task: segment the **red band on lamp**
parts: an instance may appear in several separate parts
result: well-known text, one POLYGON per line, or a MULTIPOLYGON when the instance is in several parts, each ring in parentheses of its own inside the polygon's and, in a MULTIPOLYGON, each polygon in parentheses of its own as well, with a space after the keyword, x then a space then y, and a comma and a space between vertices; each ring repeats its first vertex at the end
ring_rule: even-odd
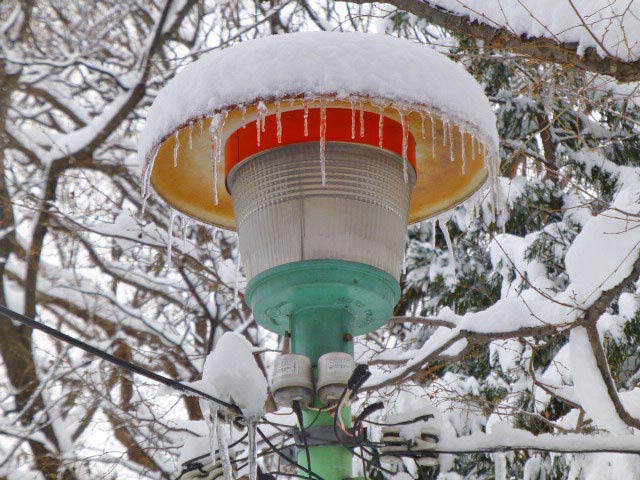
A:
MULTIPOLYGON (((305 110, 295 110, 282 112, 280 121, 281 127, 281 142, 278 141, 278 126, 277 115, 273 114, 264 118, 264 131, 260 131, 260 145, 257 140, 257 121, 252 122, 234 132, 229 138, 225 146, 225 170, 227 175, 234 166, 254 154, 274 148, 291 144, 320 141, 321 133, 320 108, 308 109, 307 128, 307 135, 305 135, 305 110)), ((352 113, 351 109, 335 108, 326 108, 325 142, 345 142, 363 144, 375 147, 380 147, 379 127, 380 115, 366 110, 363 115, 364 123, 364 136, 359 135, 361 131, 360 112, 355 111, 355 135, 352 139, 352 113)), ((382 128, 382 148, 402 157, 403 151, 403 129, 400 123, 385 116, 382 128)), ((407 161, 416 168, 416 144, 413 135, 407 131, 407 161)))

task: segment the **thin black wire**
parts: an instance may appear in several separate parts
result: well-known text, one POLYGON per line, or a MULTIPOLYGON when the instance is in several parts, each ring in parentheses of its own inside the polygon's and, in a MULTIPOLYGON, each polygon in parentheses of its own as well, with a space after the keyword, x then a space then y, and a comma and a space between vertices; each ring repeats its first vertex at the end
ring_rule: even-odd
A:
POLYGON ((82 341, 65 334, 60 331, 46 325, 0 304, 0 312, 9 318, 19 322, 32 328, 43 332, 60 340, 101 358, 119 367, 133 372, 184 393, 194 394, 205 399, 216 403, 241 415, 241 410, 237 406, 212 396, 206 393, 177 381, 151 371, 108 353, 82 341))
POLYGON ((266 473, 273 475, 279 475, 297 478, 307 479, 308 477, 293 473, 284 472, 280 471, 271 471, 266 473))
POLYGON ((409 420, 392 423, 380 423, 372 420, 362 419, 361 422, 363 422, 378 426, 387 427, 400 426, 407 425, 435 417, 431 414, 426 414, 409 420))
MULTIPOLYGON (((181 392, 194 394, 207 400, 212 401, 241 415, 242 413, 239 407, 212 396, 206 393, 177 381, 161 375, 108 353, 91 345, 35 320, 0 304, 0 313, 33 329, 41 331, 55 338, 105 360, 115 365, 167 386, 181 392)), ((271 449, 288 462, 307 473, 310 480, 314 476, 318 480, 325 480, 309 468, 304 467, 290 458, 274 445, 258 428, 258 432, 271 449)), ((337 433, 337 417, 340 413, 339 408, 334 419, 334 431, 338 440, 354 454, 369 465, 386 472, 390 471, 372 463, 362 455, 355 452, 353 448, 344 444, 337 433)), ((308 463, 310 468, 310 454, 304 437, 308 463)), ((345 389, 338 404, 340 406, 348 389, 345 389)), ((319 416, 320 411, 312 423, 316 421, 319 416)), ((187 473, 182 471, 181 476, 187 473)))
MULTIPOLYGON (((130 371, 184 393, 192 394, 216 403, 241 415, 242 413, 238 406, 224 401, 199 390, 159 374, 115 356, 107 352, 46 325, 0 304, 0 313, 33 329, 41 331, 55 338, 105 360, 119 367, 130 371)), ((280 456, 288 462, 320 480, 324 480, 321 476, 299 464, 285 454, 272 443, 258 428, 258 432, 265 442, 280 456)), ((379 466, 373 464, 363 456, 355 452, 353 448, 344 444, 337 432, 337 416, 341 413, 337 411, 334 420, 334 432, 338 440, 355 455, 359 457, 375 468, 387 471, 379 466)), ((343 400, 348 389, 345 389, 338 404, 343 400)))
MULTIPOLYGON (((364 462, 374 468, 390 474, 395 473, 387 469, 374 463, 368 459, 362 454, 357 453, 354 449, 359 447, 353 447, 345 443, 339 434, 337 425, 338 417, 341 413, 341 405, 346 395, 349 391, 349 387, 346 387, 342 393, 338 401, 334 418, 333 427, 334 434, 339 443, 345 448, 346 448, 355 456, 359 458, 364 462)), ((358 436, 353 437, 363 452, 364 452, 364 444, 358 436)), ((352 395, 356 393, 352 391, 352 395)))
POLYGON ((325 480, 323 477, 299 464, 288 456, 272 443, 268 437, 262 432, 260 428, 256 428, 257 432, 269 447, 278 454, 278 455, 289 463, 295 466, 309 474, 315 477, 319 480, 325 480))
MULTIPOLYGON (((307 465, 310 471, 312 471, 311 459, 304 423, 304 419, 301 408, 299 400, 294 400, 293 405, 293 409, 300 425, 300 428, 307 461, 307 465)), ((309 474, 309 480, 312 480, 311 474, 309 474)))

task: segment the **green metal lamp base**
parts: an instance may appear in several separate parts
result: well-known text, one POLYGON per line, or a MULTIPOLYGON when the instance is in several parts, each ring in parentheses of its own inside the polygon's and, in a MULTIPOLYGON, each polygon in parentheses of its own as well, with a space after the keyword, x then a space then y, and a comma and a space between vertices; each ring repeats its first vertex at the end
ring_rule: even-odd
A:
POLYGON ((323 259, 301 261, 283 265, 264 271, 251 280, 246 290, 246 299, 257 322, 266 329, 280 334, 291 333, 294 342, 293 350, 302 353, 295 344, 322 344, 332 339, 326 346, 327 350, 304 352, 312 358, 314 365, 321 354, 331 351, 347 351, 341 343, 346 334, 355 336, 367 333, 387 323, 400 296, 399 284, 392 275, 377 268, 359 263, 340 260, 323 259))
MULTIPOLYGON (((400 297, 400 287, 394 277, 382 270, 361 263, 326 259, 304 261, 286 264, 264 271, 251 280, 247 288, 245 298, 257 322, 266 329, 282 335, 289 331, 291 335, 291 352, 309 356, 315 368, 319 357, 328 352, 347 352, 353 354, 353 345, 351 337, 367 333, 387 323, 400 297)), ((342 445, 309 447, 312 470, 327 480, 341 480, 352 476, 352 453, 342 445)), ((332 426, 334 421, 330 413, 304 409, 304 425, 332 426)), ((341 414, 345 416, 346 423, 350 425, 350 408, 345 408, 341 414)), ((303 465, 307 465, 305 452, 300 452, 298 462, 303 465)), ((321 406, 316 398, 316 407, 321 406)))

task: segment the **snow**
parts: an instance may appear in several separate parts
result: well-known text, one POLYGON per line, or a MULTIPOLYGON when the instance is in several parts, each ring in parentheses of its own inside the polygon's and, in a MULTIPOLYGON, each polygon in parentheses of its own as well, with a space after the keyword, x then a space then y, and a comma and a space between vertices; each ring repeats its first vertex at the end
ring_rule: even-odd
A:
MULTIPOLYGON (((561 347, 554 357, 552 361, 543 373, 537 377, 538 381, 549 390, 559 396, 575 403, 579 402, 572 385, 573 380, 571 375, 570 364, 570 345, 567 343, 561 347)), ((539 413, 544 412, 551 398, 549 393, 539 386, 534 387, 535 408, 539 413)))
POLYGON ((219 340, 215 348, 207 357, 204 364, 202 379, 189 385, 227 402, 236 404, 247 418, 256 418, 262 415, 267 396, 267 381, 255 360, 253 356, 252 345, 242 336, 233 332, 227 332, 219 340))
MULTIPOLYGON (((443 435, 434 450, 441 452, 479 452, 500 449, 538 449, 564 452, 606 451, 639 452, 640 448, 637 435, 625 434, 610 434, 590 435, 569 433, 565 434, 543 434, 535 435, 524 430, 514 428, 505 421, 493 423, 490 434, 480 432, 458 437, 451 435, 443 435)), ((619 478, 632 478, 627 475, 619 478)))
POLYGON ((627 292, 623 292, 618 299, 619 314, 629 319, 634 317, 638 309, 639 305, 638 299, 636 295, 627 292))
POLYGON ((401 472, 394 474, 391 478, 391 480, 413 480, 413 477, 407 473, 405 472, 401 472))
POLYGON ((599 55, 616 57, 625 61, 632 61, 640 58, 640 45, 637 40, 640 36, 640 4, 627 0, 582 0, 564 1, 532 0, 505 0, 497 1, 475 0, 425 0, 430 4, 495 28, 504 28, 518 35, 533 38, 548 38, 560 43, 577 43, 578 53, 582 56, 587 48, 594 48, 599 55))
POLYGON ((604 453, 597 453, 588 455, 580 455, 572 463, 568 478, 578 478, 581 480, 609 480, 630 479, 640 478, 640 460, 637 455, 631 455, 604 453))
POLYGON ((504 340, 498 340, 491 342, 489 346, 490 358, 496 356, 501 369, 504 373, 508 373, 517 367, 522 357, 523 347, 522 343, 517 339, 508 339, 504 340))
POLYGON ((226 49, 213 51, 185 68, 161 90, 149 111, 145 127, 139 138, 139 153, 142 164, 160 142, 181 126, 214 113, 267 100, 304 96, 310 98, 334 95, 340 99, 358 96, 432 108, 443 113, 453 120, 467 123, 469 131, 475 131, 489 148, 496 151, 498 142, 495 117, 482 88, 464 68, 428 47, 386 35, 330 32, 308 32, 270 36, 238 44, 226 49))
POLYGON ((577 305, 588 307, 599 297, 600 293, 617 285, 630 274, 638 255, 638 247, 640 243, 640 230, 635 216, 640 210, 638 185, 620 190, 613 203, 612 208, 603 212, 586 223, 580 233, 574 240, 565 257, 565 265, 571 281, 569 290, 577 305))
MULTIPOLYGON (((544 266, 536 261, 527 259, 526 251, 535 239, 534 234, 523 238, 512 235, 497 235, 491 247, 492 262, 496 268, 502 265, 503 285, 500 300, 485 310, 458 315, 449 309, 442 309, 437 318, 451 322, 455 327, 439 327, 419 349, 400 353, 391 351, 378 355, 374 360, 390 361, 396 367, 388 372, 376 371, 364 386, 371 389, 400 378, 413 368, 438 355, 446 355, 447 350, 467 332, 495 335, 531 328, 568 327, 583 314, 581 309, 590 307, 602 292, 617 285, 629 275, 638 256, 640 237, 636 216, 640 211, 639 196, 640 184, 628 177, 608 210, 587 220, 569 248, 565 258, 566 271, 570 280, 564 291, 556 293, 555 286, 549 281, 544 266), (518 270, 515 282, 508 279, 512 267, 518 270)), ((584 389, 578 396, 589 397, 590 378, 596 376, 581 359, 592 361, 592 353, 585 352, 583 343, 576 338, 573 357, 579 368, 583 369, 579 380, 584 389)), ((622 319, 604 318, 601 329, 609 328, 614 335, 620 335, 622 319)), ((603 427, 618 425, 607 412, 598 412, 594 404, 591 413, 601 419, 603 427)), ((573 391, 557 380, 556 385, 572 397, 573 391)), ((552 232, 554 224, 544 228, 552 232)))
POLYGON ((587 414, 600 428, 604 428, 610 431, 620 433, 626 431, 626 425, 619 417, 609 396, 603 379, 597 367, 595 357, 585 327, 580 326, 571 330, 570 337, 570 361, 574 387, 581 404, 587 414))

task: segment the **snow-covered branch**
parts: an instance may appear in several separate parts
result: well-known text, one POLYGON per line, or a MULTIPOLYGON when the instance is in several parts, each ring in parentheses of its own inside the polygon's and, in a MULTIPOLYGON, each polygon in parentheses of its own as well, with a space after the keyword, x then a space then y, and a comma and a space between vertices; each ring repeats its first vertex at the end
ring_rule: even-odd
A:
MULTIPOLYGON (((411 13, 433 25, 441 26, 456 35, 475 38, 482 42, 484 51, 491 49, 507 51, 543 62, 557 63, 568 67, 611 76, 623 82, 640 80, 640 67, 638 39, 640 32, 637 8, 632 2, 605 2, 589 3, 559 2, 551 8, 527 8, 526 3, 515 0, 488 2, 480 0, 390 0, 385 2, 397 8, 411 13), (576 5, 593 7, 576 11, 576 5), (591 19, 588 25, 584 20, 585 15, 591 19)), ((338 0, 361 4, 371 4, 373 0, 338 0)))

